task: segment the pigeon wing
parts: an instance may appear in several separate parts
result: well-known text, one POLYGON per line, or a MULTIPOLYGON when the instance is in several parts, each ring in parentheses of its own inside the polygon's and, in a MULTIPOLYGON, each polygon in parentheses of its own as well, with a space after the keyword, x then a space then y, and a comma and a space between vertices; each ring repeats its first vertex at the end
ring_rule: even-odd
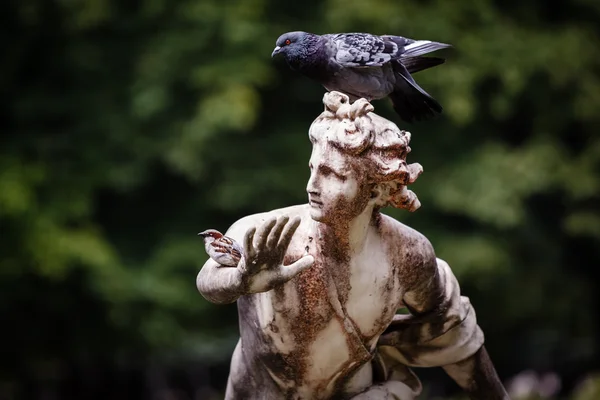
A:
POLYGON ((334 45, 335 53, 333 56, 334 60, 343 67, 375 67, 384 65, 390 61, 398 58, 404 51, 404 46, 411 40, 396 36, 379 36, 361 33, 347 33, 333 35, 329 38, 334 45))

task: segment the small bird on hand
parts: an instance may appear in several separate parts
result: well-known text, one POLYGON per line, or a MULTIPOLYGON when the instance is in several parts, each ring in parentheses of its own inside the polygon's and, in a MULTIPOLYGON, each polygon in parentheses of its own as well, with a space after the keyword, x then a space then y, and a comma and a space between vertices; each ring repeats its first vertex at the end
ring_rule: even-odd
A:
POLYGON ((421 55, 452 46, 447 44, 425 40, 415 40, 399 36, 384 35, 378 36, 366 33, 345 33, 318 35, 300 31, 284 33, 277 40, 272 55, 282 54, 290 68, 320 83, 329 91, 337 91, 347 94, 352 102, 359 98, 365 98, 369 101, 390 97, 395 111, 404 121, 409 122, 431 119, 443 111, 441 105, 415 82, 410 74, 445 63, 445 58, 425 57, 421 55))
POLYGON ((233 239, 220 233, 219 231, 213 229, 209 229, 197 234, 202 237, 203 237, 205 249, 210 258, 222 265, 232 267, 236 267, 241 259, 244 252, 240 245, 233 239))

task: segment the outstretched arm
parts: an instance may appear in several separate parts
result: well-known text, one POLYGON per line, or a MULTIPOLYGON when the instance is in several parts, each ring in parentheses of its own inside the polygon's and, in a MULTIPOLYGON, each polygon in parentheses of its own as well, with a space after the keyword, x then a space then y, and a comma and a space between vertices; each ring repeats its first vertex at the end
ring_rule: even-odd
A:
POLYGON ((510 399, 499 379, 483 345, 484 341, 483 333, 477 324, 475 312, 468 298, 460 295, 460 287, 448 264, 442 260, 436 258, 429 242, 422 238, 426 244, 421 249, 419 257, 413 257, 417 264, 408 272, 413 274, 403 298, 404 305, 409 309, 411 315, 396 315, 393 322, 380 339, 380 349, 387 357, 409 366, 431 367, 440 366, 474 399, 481 400, 510 399))
POLYGON ((196 283, 199 291, 206 299, 214 303, 223 304, 232 303, 245 294, 265 292, 288 281, 300 272, 314 264, 314 257, 307 255, 287 266, 283 266, 283 259, 293 235, 300 223, 300 218, 296 217, 290 221, 288 216, 282 216, 278 218, 269 218, 257 228, 242 220, 232 226, 226 234, 238 242, 243 237, 244 249, 244 254, 236 268, 220 265, 210 258, 204 265, 197 277, 196 283))
POLYGON ((469 396, 472 400, 508 400, 509 397, 496 372, 492 362, 484 346, 482 346, 476 353, 464 360, 454 364, 447 365, 443 367, 445 371, 469 396))
POLYGON ((227 304, 235 302, 238 298, 244 294, 242 283, 241 274, 238 268, 226 267, 222 266, 209 258, 198 274, 196 280, 197 289, 206 300, 216 304, 227 304))

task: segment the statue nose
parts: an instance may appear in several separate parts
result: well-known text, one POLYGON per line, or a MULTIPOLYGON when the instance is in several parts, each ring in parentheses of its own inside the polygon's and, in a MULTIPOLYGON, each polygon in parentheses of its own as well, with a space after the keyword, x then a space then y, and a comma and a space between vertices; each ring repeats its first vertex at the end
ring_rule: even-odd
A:
POLYGON ((318 195, 319 193, 316 180, 313 176, 311 176, 307 184, 306 190, 308 194, 313 195, 318 195))
POLYGON ((309 179, 307 183, 306 189, 309 194, 313 193, 317 195, 320 191, 320 183, 319 174, 318 174, 316 169, 311 169, 311 171, 309 179))

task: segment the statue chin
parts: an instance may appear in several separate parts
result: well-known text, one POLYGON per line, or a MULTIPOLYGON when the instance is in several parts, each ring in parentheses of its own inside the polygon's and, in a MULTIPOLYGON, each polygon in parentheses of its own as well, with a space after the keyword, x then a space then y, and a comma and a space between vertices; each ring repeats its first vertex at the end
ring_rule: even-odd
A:
POLYGON ((309 212, 311 219, 312 219, 317 222, 322 222, 322 223, 326 222, 326 218, 325 217, 322 209, 315 207, 310 207, 310 211, 309 212))
POLYGON ((332 215, 324 210, 322 205, 310 205, 309 203, 309 214, 312 220, 328 225, 332 220, 332 215))

